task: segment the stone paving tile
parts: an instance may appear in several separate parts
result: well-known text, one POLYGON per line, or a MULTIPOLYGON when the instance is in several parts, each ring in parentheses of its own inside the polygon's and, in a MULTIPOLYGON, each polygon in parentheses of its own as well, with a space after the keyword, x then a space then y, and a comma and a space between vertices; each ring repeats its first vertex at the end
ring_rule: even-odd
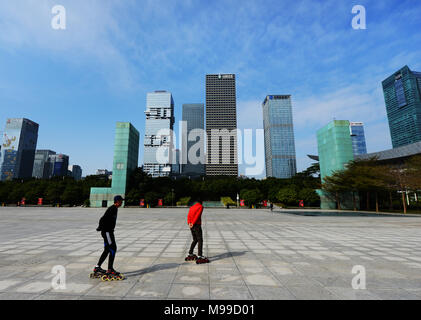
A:
POLYGON ((246 286, 231 285, 227 286, 225 285, 211 284, 210 289, 210 299, 229 300, 249 300, 253 299, 253 297, 249 290, 246 286))
POLYGON ((168 297, 170 299, 210 299, 210 290, 208 285, 199 285, 195 284, 189 285, 177 284, 173 284, 170 290, 168 297))
POLYGON ((126 294, 125 298, 131 298, 135 299, 140 298, 155 298, 164 299, 168 297, 169 292, 172 285, 171 283, 163 282, 140 282, 135 284, 135 286, 126 294))
POLYGON ((115 268, 127 276, 127 280, 116 283, 104 283, 97 279, 88 278, 103 249, 102 237, 93 231, 104 209, 59 208, 0 208, 3 219, 0 237, 0 298, 9 297, 36 299, 69 297, 86 299, 137 298, 209 299, 218 297, 229 299, 241 296, 241 299, 318 299, 412 299, 421 296, 421 250, 419 246, 421 219, 396 217, 369 218, 365 217, 308 217, 244 209, 237 210, 205 209, 203 218, 204 252, 212 263, 205 265, 184 262, 191 240, 191 235, 185 224, 187 209, 120 209, 116 232, 118 247, 115 268), (51 289, 52 267, 62 264, 66 269, 67 291, 57 292, 51 289), (367 290, 355 290, 351 289, 352 269, 356 264, 366 267, 367 290), (15 227, 18 221, 26 219, 27 223, 20 230, 15 227))
POLYGON ((295 300, 297 299, 287 288, 278 286, 276 287, 259 286, 253 285, 248 286, 248 287, 251 292, 254 299, 259 300, 295 300))

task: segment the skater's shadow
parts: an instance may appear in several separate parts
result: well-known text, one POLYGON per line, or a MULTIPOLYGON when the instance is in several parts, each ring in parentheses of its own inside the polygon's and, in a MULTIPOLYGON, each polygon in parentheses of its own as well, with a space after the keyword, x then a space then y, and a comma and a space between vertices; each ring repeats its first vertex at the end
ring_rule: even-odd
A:
POLYGON ((158 271, 170 269, 175 268, 176 268, 181 265, 180 264, 174 263, 170 263, 166 264, 159 264, 148 267, 140 270, 128 272, 124 273, 124 275, 134 277, 132 276, 137 276, 158 271))
POLYGON ((228 252, 214 256, 210 257, 209 258, 210 261, 215 261, 224 259, 237 256, 241 256, 243 255, 248 251, 243 251, 239 252, 228 252))

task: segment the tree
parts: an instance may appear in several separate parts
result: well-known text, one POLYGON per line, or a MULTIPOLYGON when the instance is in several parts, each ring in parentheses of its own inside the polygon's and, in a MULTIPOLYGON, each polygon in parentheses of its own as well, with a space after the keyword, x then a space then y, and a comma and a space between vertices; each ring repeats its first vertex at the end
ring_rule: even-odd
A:
POLYGON ((250 207, 253 205, 257 205, 263 201, 264 197, 260 190, 256 188, 257 189, 248 190, 246 189, 241 191, 240 194, 241 198, 244 199, 246 205, 250 207))
POLYGON ((298 199, 296 190, 291 186, 287 187, 285 187, 279 190, 277 196, 278 201, 286 205, 295 205, 297 204, 299 199, 298 199))

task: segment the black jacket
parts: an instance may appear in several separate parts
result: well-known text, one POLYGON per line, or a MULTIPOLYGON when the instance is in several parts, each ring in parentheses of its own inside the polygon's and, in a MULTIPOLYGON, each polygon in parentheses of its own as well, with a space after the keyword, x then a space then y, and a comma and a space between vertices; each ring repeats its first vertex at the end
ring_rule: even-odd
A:
POLYGON ((97 231, 105 231, 110 232, 114 231, 115 226, 116 224, 118 208, 114 205, 112 205, 106 210, 105 214, 101 217, 99 221, 99 225, 97 229, 97 231))

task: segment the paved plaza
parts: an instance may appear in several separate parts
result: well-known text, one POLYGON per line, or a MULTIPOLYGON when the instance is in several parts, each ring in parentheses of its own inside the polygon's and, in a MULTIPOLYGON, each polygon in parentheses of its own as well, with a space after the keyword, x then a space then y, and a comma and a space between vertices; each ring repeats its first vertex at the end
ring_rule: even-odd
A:
POLYGON ((203 216, 204 252, 212 263, 200 265, 183 261, 191 241, 191 235, 186 223, 187 208, 167 209, 120 209, 115 233, 118 249, 115 264, 116 269, 126 275, 127 279, 119 282, 102 282, 88 277, 103 250, 103 239, 95 230, 105 209, 81 208, 32 208, 0 207, 0 299, 247 299, 421 299, 421 217, 399 217, 383 216, 375 217, 301 216, 278 211, 239 209, 205 209, 203 216), (352 288, 353 275, 352 270, 355 265, 364 266, 366 274, 366 289, 356 290, 352 288), (66 289, 54 289, 52 268, 57 265, 66 267, 66 289))

